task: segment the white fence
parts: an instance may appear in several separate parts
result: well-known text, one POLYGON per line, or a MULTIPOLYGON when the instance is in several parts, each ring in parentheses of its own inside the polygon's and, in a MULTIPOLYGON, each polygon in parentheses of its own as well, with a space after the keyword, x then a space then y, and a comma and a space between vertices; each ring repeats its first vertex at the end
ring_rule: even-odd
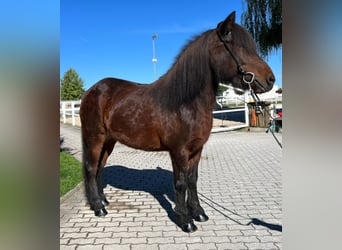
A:
POLYGON ((221 110, 213 111, 213 114, 222 114, 226 113, 239 112, 243 111, 245 115, 245 122, 237 125, 228 126, 224 127, 214 127, 212 128, 212 132, 220 132, 233 130, 241 128, 248 127, 249 125, 249 119, 248 108, 247 104, 249 96, 250 95, 246 94, 240 97, 234 98, 230 98, 222 96, 220 96, 216 97, 216 101, 218 105, 222 108, 223 104, 226 105, 230 105, 239 106, 242 108, 238 108, 229 110, 221 110))
MULTIPOLYGON (((250 126, 249 125, 249 115, 247 103, 250 101, 250 97, 247 93, 239 98, 230 98, 225 101, 225 97, 217 97, 217 103, 220 107, 222 103, 227 104, 238 106, 242 108, 238 108, 229 110, 223 110, 213 111, 213 114, 219 114, 235 112, 244 112, 245 122, 241 124, 222 127, 213 127, 212 132, 217 132, 228 131, 246 127, 250 126)), ((60 101, 60 113, 61 119, 63 123, 67 123, 69 116, 71 119, 73 127, 77 124, 76 119, 79 119, 79 115, 80 105, 81 101, 60 101)), ((281 108, 282 104, 272 104, 270 108, 271 114, 273 116, 275 108, 281 108)), ((281 99, 276 99, 269 100, 267 99, 262 101, 274 102, 276 103, 281 102, 281 99)))
MULTIPOLYGON (((61 101, 60 104, 60 114, 61 120, 64 124, 66 123, 70 123, 70 119, 73 126, 80 123, 79 122, 79 115, 80 105, 81 101, 61 101)), ((225 127, 214 127, 211 132, 216 132, 227 131, 240 128, 247 127, 249 123, 249 119, 247 110, 247 105, 245 104, 243 108, 241 108, 230 110, 225 110, 213 111, 213 114, 227 113, 234 112, 238 112, 245 111, 245 123, 243 124, 236 125, 225 127)))
POLYGON ((76 117, 79 117, 80 104, 81 102, 80 100, 78 101, 61 101, 60 104, 60 113, 63 123, 66 123, 67 121, 67 117, 71 116, 72 121, 72 125, 75 126, 76 124, 76 117))

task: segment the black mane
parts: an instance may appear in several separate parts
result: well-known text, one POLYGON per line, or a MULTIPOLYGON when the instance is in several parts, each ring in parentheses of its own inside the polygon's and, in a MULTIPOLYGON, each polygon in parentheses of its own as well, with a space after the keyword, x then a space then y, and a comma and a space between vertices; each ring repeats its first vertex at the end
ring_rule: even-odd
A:
MULTIPOLYGON (((151 92, 153 96, 162 107, 169 110, 174 110, 179 109, 180 106, 189 104, 193 102, 195 98, 199 96, 203 92, 204 88, 210 84, 214 93, 216 93, 219 81, 218 79, 213 79, 214 75, 212 72, 209 62, 209 38, 212 33, 217 31, 213 30, 209 30, 195 37, 186 44, 176 58, 172 66, 167 73, 154 83, 159 88, 152 88, 151 92)), ((232 46, 244 49, 242 50, 235 50, 236 56, 240 58, 245 56, 239 53, 242 51, 249 54, 256 54, 256 45, 251 35, 239 25, 234 24, 232 31, 232 46)))
POLYGON ((160 89, 157 93, 153 93, 154 97, 156 97, 161 105, 168 109, 176 109, 183 105, 186 105, 192 102, 201 92, 206 85, 207 84, 212 83, 212 76, 209 63, 208 40, 210 34, 213 30, 209 30, 189 41, 183 48, 176 58, 174 63, 167 73, 160 78, 156 84, 158 85, 160 89))

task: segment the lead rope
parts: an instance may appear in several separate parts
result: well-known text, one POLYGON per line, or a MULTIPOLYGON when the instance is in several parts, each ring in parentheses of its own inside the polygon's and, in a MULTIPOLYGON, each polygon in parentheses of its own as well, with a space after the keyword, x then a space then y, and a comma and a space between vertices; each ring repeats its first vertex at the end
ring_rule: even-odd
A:
MULTIPOLYGON (((244 82, 248 84, 250 93, 255 102, 256 106, 256 110, 260 111, 264 118, 265 120, 266 118, 264 112, 259 104, 260 103, 260 99, 251 87, 250 82, 246 82, 244 78, 243 77, 244 82)), ((277 143, 280 147, 282 150, 282 145, 278 139, 275 135, 273 130, 271 128, 272 125, 270 121, 269 126, 266 131, 267 134, 269 130, 277 143)), ((268 112, 269 115, 274 122, 275 120, 275 118, 268 112)))
POLYGON ((268 228, 268 229, 277 231, 282 232, 282 227, 281 225, 268 223, 256 218, 252 218, 244 216, 241 215, 217 203, 211 199, 202 194, 198 192, 198 194, 203 198, 199 198, 200 200, 225 217, 233 221, 239 225, 245 226, 254 225, 262 226, 268 228), (240 218, 241 219, 234 219, 229 215, 227 215, 224 211, 225 211, 227 211, 232 214, 240 218), (247 223, 243 223, 238 220, 245 220, 249 221, 247 223), (222 211, 218 208, 221 208, 223 211, 222 211))
POLYGON ((268 129, 266 131, 267 134, 269 130, 270 132, 271 130, 271 133, 276 141, 277 143, 280 147, 282 150, 282 145, 279 141, 277 137, 275 135, 272 129, 271 128, 271 124, 268 129))
POLYGON ((203 198, 199 198, 200 200, 218 212, 225 217, 231 220, 240 225, 247 226, 251 224, 252 223, 252 219, 248 217, 245 217, 219 204, 214 201, 213 200, 198 192, 198 194, 203 198), (241 219, 249 220, 249 222, 245 223, 241 223, 241 222, 235 219, 234 219, 225 213, 220 210, 219 208, 220 208, 225 211, 227 211, 232 214, 240 218, 241 219))

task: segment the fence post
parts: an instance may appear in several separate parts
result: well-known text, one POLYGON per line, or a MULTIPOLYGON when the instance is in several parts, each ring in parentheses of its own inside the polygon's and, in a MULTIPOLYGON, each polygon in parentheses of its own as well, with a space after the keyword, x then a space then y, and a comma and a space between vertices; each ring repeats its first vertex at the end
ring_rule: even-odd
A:
POLYGON ((71 107, 72 111, 71 109, 72 113, 72 125, 75 126, 75 103, 73 100, 71 103, 71 107))
POLYGON ((247 92, 245 92, 244 97, 245 113, 245 122, 248 127, 249 125, 249 111, 248 106, 249 96, 247 92))
POLYGON ((66 112, 65 107, 66 103, 64 102, 61 103, 62 107, 62 112, 63 122, 65 125, 66 121, 66 112))

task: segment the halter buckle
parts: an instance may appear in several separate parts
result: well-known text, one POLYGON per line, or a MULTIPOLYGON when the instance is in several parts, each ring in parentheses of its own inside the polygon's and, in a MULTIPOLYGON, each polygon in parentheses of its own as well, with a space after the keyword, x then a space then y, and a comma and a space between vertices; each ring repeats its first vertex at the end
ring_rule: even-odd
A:
POLYGON ((248 84, 249 86, 253 81, 254 83, 254 79, 255 77, 253 72, 245 72, 242 78, 244 83, 248 84), (249 76, 250 78, 250 80, 247 80, 246 77, 249 76))

